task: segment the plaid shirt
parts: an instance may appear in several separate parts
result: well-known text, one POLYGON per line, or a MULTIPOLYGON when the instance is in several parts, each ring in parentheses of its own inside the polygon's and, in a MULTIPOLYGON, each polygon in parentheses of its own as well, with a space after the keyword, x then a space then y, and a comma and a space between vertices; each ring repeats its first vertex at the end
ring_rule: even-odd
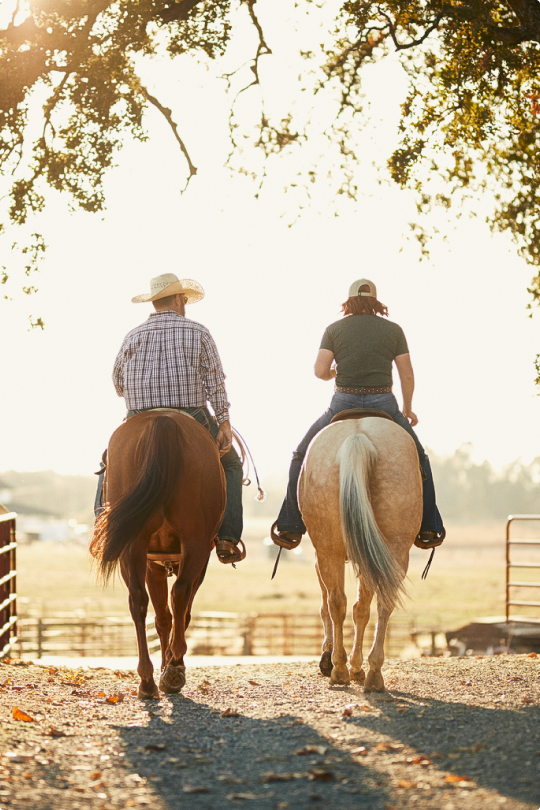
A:
POLYGON ((124 397, 128 410, 135 410, 162 407, 186 408, 205 407, 208 399, 220 424, 229 418, 227 397, 224 384, 225 377, 215 344, 207 328, 170 310, 150 314, 148 320, 128 333, 122 344, 114 365, 113 380, 118 395, 124 397))

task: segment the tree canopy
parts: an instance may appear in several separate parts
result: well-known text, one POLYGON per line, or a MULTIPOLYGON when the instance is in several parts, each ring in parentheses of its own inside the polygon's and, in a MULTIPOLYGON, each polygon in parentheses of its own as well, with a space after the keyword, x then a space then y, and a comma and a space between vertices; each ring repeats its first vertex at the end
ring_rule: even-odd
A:
MULTIPOLYGON (((327 94, 335 99, 335 118, 324 133, 337 148, 340 192, 353 196, 358 192, 355 181, 355 136, 365 113, 362 82, 367 66, 388 59, 399 60, 407 79, 408 88, 402 101, 398 141, 386 164, 394 182, 415 192, 419 216, 414 227, 423 246, 428 237, 429 214, 437 204, 460 215, 465 200, 487 199, 490 227, 511 234, 526 262, 540 268, 539 120, 540 108, 540 2, 536 0, 384 0, 346 0, 333 6, 311 0, 295 0, 296 14, 309 15, 322 8, 331 18, 324 44, 301 51, 310 79, 302 88, 311 94, 314 106, 327 94)), ((144 84, 140 65, 153 54, 220 60, 236 33, 237 14, 248 14, 256 35, 248 88, 261 83, 260 59, 271 58, 272 43, 265 38, 264 19, 274 13, 271 0, 68 0, 13 0, 12 13, 0 30, 0 168, 5 188, 2 231, 10 224, 28 226, 45 206, 48 187, 68 194, 73 206, 93 213, 105 206, 103 181, 125 137, 145 140, 144 112, 153 105, 165 119, 186 161, 188 183, 197 172, 171 110, 144 84)), ((312 120, 295 118, 294 109, 275 118, 261 107, 252 143, 267 156, 302 148, 312 135, 312 120)), ((36 233, 23 249, 26 274, 30 276, 44 250, 43 238, 36 233)), ((536 271, 530 290, 534 300, 540 301, 540 271, 536 271)), ((232 94, 231 137, 234 149, 238 135, 232 94)), ((310 170, 305 182, 315 182, 318 171, 310 170)), ((0 281, 8 279, 5 267, 0 281)))

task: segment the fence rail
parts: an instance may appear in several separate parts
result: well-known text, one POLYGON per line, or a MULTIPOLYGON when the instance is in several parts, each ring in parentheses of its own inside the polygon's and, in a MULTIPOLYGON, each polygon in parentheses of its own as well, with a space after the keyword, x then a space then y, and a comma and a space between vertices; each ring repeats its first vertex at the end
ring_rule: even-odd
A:
MULTIPOLYGON (((318 615, 277 613, 247 614, 216 612, 201 612, 193 615, 187 635, 188 655, 318 655, 323 639, 322 621, 318 615)), ((102 617, 58 616, 47 617, 28 617, 19 619, 19 636, 18 649, 21 654, 38 658, 45 656, 63 656, 100 657, 133 656, 137 654, 134 625, 130 617, 102 617)), ((411 640, 411 625, 405 620, 398 616, 390 624, 386 637, 385 651, 388 656, 398 656, 411 640)), ((153 618, 146 623, 150 653, 159 651, 160 646, 153 618)), ((344 627, 344 641, 348 650, 352 647, 354 629, 351 620, 344 627)), ((374 624, 369 624, 365 636, 365 649, 370 646, 373 640, 374 624)))
POLYGON ((511 616, 512 607, 540 608, 540 601, 519 599, 512 597, 513 589, 530 588, 540 590, 540 581, 535 582, 511 581, 511 570, 515 568, 540 570, 540 562, 525 562, 512 559, 513 546, 534 546, 540 548, 540 539, 527 539, 511 538, 511 525, 517 522, 534 521, 540 521, 540 515, 536 514, 530 515, 509 515, 506 526, 506 579, 505 600, 506 606, 505 610, 506 622, 515 622, 540 624, 540 617, 511 616))
POLYGON ((2 512, 4 507, 0 507, 0 659, 9 653, 17 641, 16 548, 16 512, 2 512))

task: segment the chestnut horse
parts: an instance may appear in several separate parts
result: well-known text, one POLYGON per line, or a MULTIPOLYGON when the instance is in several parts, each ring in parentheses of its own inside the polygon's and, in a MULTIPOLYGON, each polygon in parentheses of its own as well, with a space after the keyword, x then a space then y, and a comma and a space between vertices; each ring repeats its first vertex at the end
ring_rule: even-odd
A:
POLYGON ((320 669, 335 684, 348 684, 350 679, 365 684, 365 691, 385 691, 381 669, 384 659, 384 640, 389 619, 396 604, 400 604, 409 561, 409 551, 420 528, 422 513, 422 483, 417 450, 411 437, 390 419, 366 416, 360 419, 345 418, 324 428, 310 444, 301 473, 298 490, 300 509, 316 553, 316 568, 322 592, 321 616, 325 632, 320 669), (347 603, 344 587, 345 564, 349 559, 358 578, 358 596, 353 608, 355 635, 348 670, 343 640, 343 623, 346 617, 347 603), (369 671, 366 678, 363 668, 362 642, 370 613, 370 606, 374 593, 377 597, 378 621, 373 645, 368 657, 369 671))
POLYGON ((159 697, 147 644, 145 624, 149 600, 147 585, 155 612, 156 628, 161 642, 162 668, 159 688, 166 693, 180 692, 185 683, 184 656, 187 648, 185 634, 190 622, 193 599, 204 578, 213 543, 224 513, 226 495, 224 475, 217 446, 207 430, 189 415, 176 410, 156 409, 131 416, 113 434, 109 443, 106 479, 107 506, 97 520, 90 547, 102 579, 107 582, 118 564, 129 593, 129 608, 136 628, 139 656, 138 672, 140 679, 138 695, 143 699, 159 697), (168 602, 167 572, 177 574, 171 590, 172 615, 168 602))

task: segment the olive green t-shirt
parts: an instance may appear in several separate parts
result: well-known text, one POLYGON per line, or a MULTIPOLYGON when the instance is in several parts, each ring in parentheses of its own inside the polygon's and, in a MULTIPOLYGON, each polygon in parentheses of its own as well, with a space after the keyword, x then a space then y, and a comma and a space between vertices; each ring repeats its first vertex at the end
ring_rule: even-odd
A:
POLYGON ((344 387, 376 387, 392 385, 392 363, 395 357, 409 352, 407 342, 400 326, 379 316, 365 313, 360 315, 350 315, 328 326, 323 336, 320 348, 333 352, 337 365, 337 374, 336 385, 344 387))

